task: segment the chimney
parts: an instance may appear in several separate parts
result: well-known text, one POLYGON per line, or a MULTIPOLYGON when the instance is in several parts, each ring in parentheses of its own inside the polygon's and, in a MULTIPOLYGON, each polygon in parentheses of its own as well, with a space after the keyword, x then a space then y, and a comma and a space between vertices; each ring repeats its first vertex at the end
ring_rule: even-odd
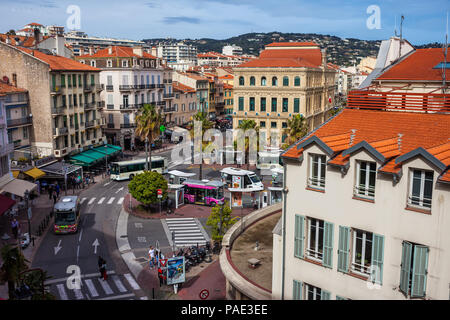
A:
POLYGON ((327 58, 326 49, 321 49, 322 57, 322 65, 325 69, 327 65, 327 58))
POLYGON ((89 55, 93 55, 94 51, 93 53, 94 50, 92 46, 89 46, 89 55))
POLYGON ((156 47, 152 47, 151 50, 151 55, 155 56, 156 58, 157 54, 157 48, 156 47))
POLYGON ((108 54, 111 55, 112 55, 112 46, 109 46, 108 49, 108 54))
POLYGON ((134 46, 133 49, 133 54, 137 55, 141 57, 143 56, 143 50, 142 46, 134 46))

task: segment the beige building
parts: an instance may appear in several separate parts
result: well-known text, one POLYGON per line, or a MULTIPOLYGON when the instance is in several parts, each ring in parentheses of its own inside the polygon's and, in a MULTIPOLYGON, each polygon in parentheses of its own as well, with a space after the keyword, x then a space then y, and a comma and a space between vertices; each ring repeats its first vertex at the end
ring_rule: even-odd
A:
POLYGON ((375 68, 377 58, 373 56, 367 56, 369 57, 362 58, 358 66, 358 70, 362 72, 369 73, 371 73, 375 68))
POLYGON ((173 88, 175 97, 173 101, 173 106, 168 116, 169 118, 169 122, 175 125, 183 125, 189 122, 196 113, 198 109, 196 89, 182 84, 178 82, 173 82, 173 88))
MULTIPOLYGON (((450 221, 448 217, 450 202, 450 110, 442 103, 436 105, 436 112, 430 113, 425 101, 420 108, 405 105, 399 113, 376 97, 367 96, 366 101, 379 108, 375 110, 361 109, 357 103, 351 104, 326 124, 292 146, 282 156, 285 162, 286 192, 284 197, 282 227, 274 236, 272 295, 274 299, 314 299, 386 299, 393 300, 416 299, 448 299, 450 279, 450 221)), ((407 101, 410 95, 403 94, 407 101)))
POLYGON ((268 141, 271 134, 276 134, 279 140, 284 141, 287 136, 282 136, 283 129, 287 127, 287 121, 295 114, 303 114, 306 118, 310 129, 316 128, 329 118, 328 112, 333 106, 335 83, 335 70, 327 68, 325 55, 315 43, 305 42, 298 43, 294 42, 268 44, 258 58, 242 64, 234 68, 234 85, 233 92, 234 98, 233 125, 235 129, 243 119, 250 119, 255 120, 261 131, 266 133, 268 141))
POLYGON ((52 155, 59 158, 80 152, 92 146, 103 144, 105 140, 101 127, 106 124, 100 113, 104 105, 100 99, 101 88, 99 81, 99 75, 100 69, 85 65, 67 58, 55 55, 48 55, 39 51, 15 47, 0 42, 0 71, 19 87, 28 90, 30 111, 33 116, 33 123, 30 134, 33 138, 32 146, 37 156, 41 157, 52 155))

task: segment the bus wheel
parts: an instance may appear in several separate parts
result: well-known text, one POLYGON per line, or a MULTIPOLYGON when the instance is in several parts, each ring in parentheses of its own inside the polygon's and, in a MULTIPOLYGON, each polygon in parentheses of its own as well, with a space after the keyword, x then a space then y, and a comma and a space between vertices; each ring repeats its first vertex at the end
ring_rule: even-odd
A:
POLYGON ((130 181, 131 180, 134 178, 134 174, 130 174, 129 177, 130 181))

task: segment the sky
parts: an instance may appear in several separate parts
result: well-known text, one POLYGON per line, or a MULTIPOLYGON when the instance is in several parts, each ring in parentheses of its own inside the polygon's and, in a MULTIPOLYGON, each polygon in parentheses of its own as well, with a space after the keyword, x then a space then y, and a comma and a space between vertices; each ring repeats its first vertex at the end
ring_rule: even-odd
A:
POLYGON ((412 43, 418 45, 433 42, 445 42, 447 14, 450 10, 450 0, 379 0, 343 0, 337 1, 323 0, 133 0, 0 0, 0 32, 4 33, 11 29, 18 30, 32 21, 46 25, 61 25, 67 29, 76 29, 85 32, 89 35, 139 40, 147 38, 157 38, 196 39, 203 38, 224 39, 250 32, 262 32, 311 33, 326 34, 346 38, 354 38, 368 40, 382 40, 394 35, 395 28, 399 33, 400 17, 404 14, 403 29, 403 37, 412 43), (74 5, 76 10, 71 12, 74 5))

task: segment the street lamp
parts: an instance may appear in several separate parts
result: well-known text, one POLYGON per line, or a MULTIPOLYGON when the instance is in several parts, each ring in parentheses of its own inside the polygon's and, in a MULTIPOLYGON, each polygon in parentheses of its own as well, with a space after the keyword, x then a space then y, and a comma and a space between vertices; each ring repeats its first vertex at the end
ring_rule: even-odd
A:
POLYGON ((62 161, 62 168, 64 172, 64 176, 65 190, 65 194, 67 197, 67 168, 65 166, 65 162, 63 158, 62 161))
POLYGON ((24 193, 24 198, 26 205, 27 214, 28 226, 28 233, 31 240, 31 221, 30 223, 31 215, 31 209, 29 206, 29 200, 30 194, 27 188, 24 193))
POLYGON ((106 165, 105 169, 106 171, 106 175, 108 172, 108 167, 107 156, 108 158, 107 150, 107 146, 105 143, 105 147, 104 145, 106 151, 106 155, 105 160, 106 165))

